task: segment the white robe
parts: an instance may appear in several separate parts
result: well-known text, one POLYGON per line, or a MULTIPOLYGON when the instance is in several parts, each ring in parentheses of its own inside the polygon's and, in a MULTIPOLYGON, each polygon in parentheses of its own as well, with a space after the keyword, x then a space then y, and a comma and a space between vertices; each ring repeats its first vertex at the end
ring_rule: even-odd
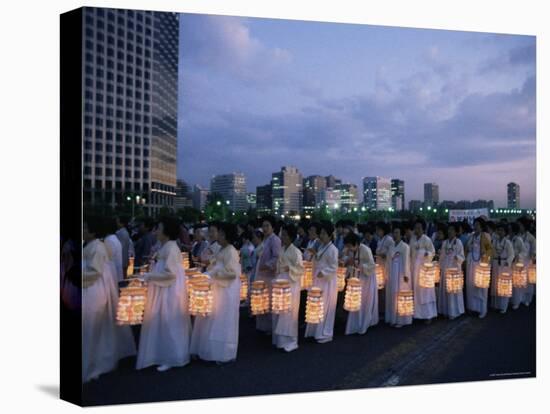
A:
MULTIPOLYGON (((515 236, 512 240, 512 245, 514 249, 514 253, 515 261, 524 265, 525 272, 528 269, 529 255, 528 249, 526 248, 522 238, 519 236, 515 236)), ((524 301, 526 296, 528 292, 528 288, 529 284, 524 288, 513 288, 513 295, 511 299, 511 303, 513 307, 517 307, 524 301)))
POLYGON ((490 291, 491 295, 491 307, 495 308, 501 311, 506 311, 511 298, 497 296, 497 291, 498 275, 504 271, 509 272, 512 276, 512 263, 514 259, 514 250, 511 242, 506 237, 500 240, 496 236, 492 243, 496 254, 493 260, 491 275, 491 287, 490 291), (500 265, 499 262, 499 257, 500 259, 500 265))
POLYGON ((322 322, 318 324, 306 324, 305 337, 313 337, 317 340, 328 341, 332 340, 336 309, 338 291, 337 288, 337 278, 336 274, 338 266, 338 250, 331 241, 329 244, 320 247, 318 252, 313 256, 313 263, 314 281, 313 285, 322 289, 322 297, 324 305, 324 318, 322 322), (324 277, 317 277, 321 272, 324 277))
POLYGON ((410 269, 410 247, 402 240, 396 244, 389 250, 389 258, 390 262, 388 276, 386 284, 386 308, 385 321, 392 325, 405 325, 412 324, 413 316, 398 316, 397 307, 397 300, 399 292, 413 290, 410 269), (406 277, 409 281, 404 281, 406 277))
POLYGON ((111 275, 106 273, 106 269, 108 258, 104 243, 96 239, 86 244, 83 250, 82 263, 82 381, 86 382, 93 378, 117 368, 118 352, 116 337, 113 303, 111 275))
POLYGON ((424 288, 420 286, 419 279, 420 271, 424 263, 432 261, 435 254, 435 249, 431 240, 427 235, 423 234, 418 238, 413 234, 410 241, 411 261, 411 271, 414 295, 414 318, 419 319, 431 319, 437 316, 437 307, 435 290, 435 286, 432 288, 424 288))
POLYGON ((481 237, 487 237, 487 234, 483 233, 476 235, 474 232, 467 241, 468 249, 466 268, 466 308, 471 311, 477 312, 481 315, 483 315, 487 312, 488 298, 488 292, 489 288, 479 288, 475 286, 475 274, 481 259, 481 237))
POLYGON ((190 361, 189 348, 191 325, 188 309, 188 297, 184 271, 181 261, 181 252, 175 240, 166 241, 158 253, 157 260, 153 272, 145 274, 144 278, 148 283, 147 298, 142 326, 136 368, 141 369, 153 365, 184 366, 190 361))
MULTIPOLYGON (((536 257, 536 240, 534 236, 530 232, 526 232, 522 237, 526 250, 528 254, 526 270, 529 272, 529 268, 533 266, 533 261, 536 257)), ((528 284, 528 285, 523 302, 526 306, 529 306, 532 300, 535 293, 535 284, 528 284)))
POLYGON ((387 283, 391 263, 391 259, 389 254, 390 250, 394 247, 395 243, 391 235, 387 234, 380 240, 377 246, 376 253, 377 256, 385 255, 386 257, 383 263, 379 263, 382 265, 384 273, 384 279, 387 283))
POLYGON ((228 245, 217 253, 207 271, 211 278, 213 295, 213 310, 209 316, 196 316, 194 323, 191 344, 191 354, 207 361, 228 362, 236 359, 238 347, 240 296, 240 281, 241 267, 239 261, 239 253, 232 245, 228 245))
POLYGON ((349 312, 347 320, 345 333, 346 335, 358 333, 365 334, 370 326, 374 326, 379 322, 378 291, 377 282, 375 272, 375 264, 371 249, 366 244, 360 244, 356 253, 357 267, 359 271, 359 277, 361 284, 361 307, 359 311, 353 312, 349 312))
POLYGON ((300 304, 301 280, 304 270, 304 268, 301 251, 294 245, 290 244, 287 248, 283 247, 277 263, 277 278, 289 280, 291 292, 291 311, 286 313, 278 314, 272 314, 273 337, 272 338, 273 344, 278 348, 290 349, 298 347, 298 320, 300 304), (288 266, 289 271, 281 271, 288 266))
POLYGON ((443 315, 453 318, 457 317, 465 312, 463 291, 457 294, 447 293, 446 288, 446 271, 448 268, 455 267, 462 273, 461 265, 465 259, 463 246, 460 239, 456 238, 452 241, 448 240, 444 241, 442 246, 440 259, 441 275, 438 293, 438 312, 443 315))

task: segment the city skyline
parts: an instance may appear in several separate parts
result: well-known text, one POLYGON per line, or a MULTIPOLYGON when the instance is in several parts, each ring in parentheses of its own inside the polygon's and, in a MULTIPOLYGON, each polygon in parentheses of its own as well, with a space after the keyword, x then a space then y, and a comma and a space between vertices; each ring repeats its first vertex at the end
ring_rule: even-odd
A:
POLYGON ((413 199, 423 200, 423 183, 438 182, 440 189, 439 200, 494 200, 496 205, 506 205, 506 183, 515 182, 521 186, 521 207, 534 208, 536 198, 535 175, 535 37, 525 36, 343 24, 184 14, 180 16, 180 68, 178 177, 206 186, 212 175, 232 171, 241 171, 249 177, 247 192, 267 183, 271 173, 284 165, 296 165, 304 176, 334 174, 345 182, 359 185, 365 176, 382 176, 406 181, 405 207, 413 199))

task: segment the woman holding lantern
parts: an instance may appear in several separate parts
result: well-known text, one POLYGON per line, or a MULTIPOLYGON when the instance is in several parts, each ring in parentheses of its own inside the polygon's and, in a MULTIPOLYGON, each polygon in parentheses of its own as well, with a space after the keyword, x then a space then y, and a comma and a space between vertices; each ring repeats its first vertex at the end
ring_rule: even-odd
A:
MULTIPOLYGON (((536 260, 536 239, 530 231, 532 223, 526 218, 523 218, 517 221, 520 227, 520 235, 525 245, 528 254, 527 261, 527 267, 526 271, 529 273, 530 269, 535 266, 536 260)), ((535 285, 529 282, 525 296, 523 302, 525 306, 529 306, 533 298, 535 290, 535 285)))
POLYGON ((452 272, 456 275, 456 279, 463 278, 461 268, 461 266, 465 259, 463 246, 461 242, 457 237, 458 227, 457 223, 450 223, 447 230, 448 234, 448 238, 442 244, 440 259, 441 273, 441 278, 439 287, 438 304, 438 312, 452 320, 459 316, 465 312, 463 292, 462 288, 457 288, 456 291, 449 291, 447 277, 452 272))
POLYGON ((480 272, 484 271, 491 272, 486 264, 490 262, 490 259, 493 255, 493 249, 490 236, 486 231, 485 219, 479 217, 474 220, 474 233, 471 235, 466 244, 466 255, 467 259, 466 274, 466 308, 470 311, 479 313, 479 318, 483 318, 487 315, 488 293, 488 287, 480 287, 476 286, 476 272, 480 272))
POLYGON ((412 284, 410 270, 410 248, 402 239, 401 228, 396 225, 393 230, 393 237, 394 245, 388 250, 389 268, 386 284, 386 307, 385 321, 395 328, 401 328, 402 326, 412 324, 412 313, 408 315, 399 315, 398 308, 398 297, 401 291, 412 291, 412 284))
POLYGON ((332 242, 332 236, 334 229, 333 224, 327 221, 320 224, 320 235, 319 237, 321 244, 318 251, 313 255, 313 264, 314 286, 321 289, 321 294, 324 312, 321 322, 315 324, 309 322, 306 326, 305 337, 314 337, 318 343, 326 343, 332 341, 338 291, 336 274, 338 266, 338 250, 332 242))
POLYGON ((216 222, 210 222, 208 229, 208 242, 207 247, 203 249, 200 255, 200 261, 203 268, 208 267, 210 263, 214 258, 221 248, 218 242, 218 232, 220 224, 216 222))
POLYGON ((498 288, 499 276, 503 273, 508 273, 510 276, 515 254, 513 246, 511 242, 506 236, 506 228, 504 223, 500 223, 496 225, 495 237, 493 243, 495 254, 492 267, 491 284, 491 307, 495 308, 502 313, 506 313, 510 298, 507 296, 499 296, 498 288))
POLYGON ((357 276, 360 280, 361 284, 361 307, 359 311, 349 313, 348 315, 345 333, 347 335, 358 333, 359 334, 365 334, 368 328, 377 324, 379 320, 378 309, 378 290, 375 272, 375 264, 371 249, 367 245, 360 243, 359 236, 350 231, 344 238, 344 244, 348 254, 344 259, 346 266, 352 266, 354 270, 353 276, 357 276))
MULTIPOLYGON (((381 261, 380 264, 383 268, 384 274, 384 280, 387 282, 388 277, 391 263, 391 259, 389 253, 395 244, 390 233, 390 228, 389 224, 381 221, 376 224, 376 233, 379 237, 379 241, 377 245, 376 254, 377 258, 376 262, 378 263, 378 257, 381 261)), ((386 306, 386 310, 388 310, 387 305, 386 306)), ((386 295, 386 301, 388 299, 386 295)))
POLYGON ((290 223, 282 227, 281 236, 283 248, 277 262, 277 271, 278 279, 288 280, 290 284, 290 300, 291 306, 290 310, 279 314, 273 313, 273 318, 272 322, 273 328, 273 345, 286 351, 290 352, 298 348, 298 318, 300 305, 301 279, 304 269, 301 251, 292 243, 296 236, 297 232, 296 227, 290 223))
POLYGON ((160 219, 156 229, 156 236, 161 245, 153 271, 143 275, 144 280, 148 283, 147 296, 142 327, 140 337, 136 368, 141 369, 157 364, 157 370, 162 372, 174 367, 186 365, 190 361, 189 347, 191 328, 191 323, 188 311, 188 297, 183 266, 181 262, 181 253, 176 241, 180 232, 179 222, 176 218, 166 217, 160 219))
POLYGON ((514 265, 522 266, 525 277, 525 287, 520 287, 514 286, 513 290, 513 294, 511 299, 512 309, 516 310, 524 300, 528 290, 527 275, 527 270, 529 259, 529 253, 520 234, 520 225, 516 222, 510 223, 510 233, 512 245, 514 249, 514 265))
POLYGON ((241 266, 239 262, 239 253, 233 245, 237 240, 237 230, 235 224, 221 223, 218 227, 218 242, 220 246, 220 250, 212 261, 208 269, 212 282, 212 288, 213 306, 212 313, 206 316, 196 316, 191 342, 191 354, 207 361, 214 361, 220 364, 230 362, 236 359, 238 346, 240 295, 240 284, 241 266))
MULTIPOLYGON (((426 224, 424 220, 419 219, 414 222, 413 231, 410 241, 410 247, 412 263, 411 271, 414 296, 414 319, 424 319, 428 325, 433 318, 437 318, 437 307, 434 280, 421 281, 421 272, 425 272, 428 270, 423 266, 433 266, 431 263, 435 254, 435 249, 431 239, 425 234, 426 224)), ((433 278, 434 272, 430 272, 433 278)))

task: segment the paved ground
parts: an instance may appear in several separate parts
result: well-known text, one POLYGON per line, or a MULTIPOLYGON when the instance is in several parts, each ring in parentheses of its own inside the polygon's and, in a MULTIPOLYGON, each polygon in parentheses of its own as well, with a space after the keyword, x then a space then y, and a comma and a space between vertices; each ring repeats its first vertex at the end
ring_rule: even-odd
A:
POLYGON ((372 328, 364 335, 343 335, 347 314, 343 309, 340 297, 334 339, 331 343, 319 344, 303 338, 303 326, 300 332, 300 348, 292 353, 280 352, 271 346, 271 338, 258 334, 254 327, 254 319, 249 318, 246 310, 242 309, 238 360, 225 366, 193 360, 188 366, 159 374, 154 368, 138 371, 134 370, 135 358, 123 359, 117 371, 107 374, 84 386, 84 404, 92 405, 255 395, 270 393, 304 392, 386 386, 530 377, 536 376, 535 349, 536 303, 502 315, 491 311, 484 320, 465 315, 453 321, 440 318, 429 325, 417 321, 412 325, 397 330, 382 323, 372 328))

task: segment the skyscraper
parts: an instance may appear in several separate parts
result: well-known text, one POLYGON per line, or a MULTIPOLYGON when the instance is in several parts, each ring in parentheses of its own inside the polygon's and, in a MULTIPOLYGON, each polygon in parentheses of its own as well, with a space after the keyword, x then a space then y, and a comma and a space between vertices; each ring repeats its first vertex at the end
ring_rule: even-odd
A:
POLYGON ((291 213, 300 213, 302 209, 302 202, 303 194, 302 190, 303 180, 302 175, 296 167, 288 166, 283 166, 280 171, 272 174, 272 210, 274 215, 285 215, 291 213))
POLYGON ((199 210, 203 211, 206 205, 209 193, 209 190, 200 186, 201 185, 195 185, 193 191, 193 208, 199 210))
POLYGON ((511 182, 507 184, 507 208, 512 209, 520 209, 520 188, 519 184, 512 182, 511 182))
POLYGON ((358 190, 357 185, 348 183, 341 184, 336 184, 335 190, 339 192, 339 207, 343 210, 347 212, 352 211, 358 204, 358 190))
POLYGON ((271 183, 266 185, 256 187, 256 209, 258 214, 270 214, 272 210, 272 187, 271 183))
POLYGON ((229 201, 229 207, 234 211, 246 211, 248 207, 246 185, 246 176, 242 173, 229 173, 231 174, 216 175, 211 179, 210 194, 219 194, 225 202, 229 201))
POLYGON ((403 180, 397 179, 392 179, 391 182, 392 207, 395 211, 401 211, 405 209, 405 185, 403 180))
POLYGON ((391 178, 378 177, 365 177, 363 180, 363 194, 364 206, 369 209, 376 210, 388 210, 391 206, 391 178))
POLYGON ((426 207, 430 206, 431 207, 437 206, 439 202, 439 188, 438 184, 434 183, 425 183, 424 186, 424 203, 426 207))
POLYGON ((155 215, 162 206, 173 207, 176 193, 177 116, 179 19, 176 13, 97 8, 85 7, 83 15, 83 95, 84 99, 83 128, 84 161, 83 166, 84 204, 89 205, 100 204, 115 207, 123 205, 127 199, 138 195, 146 201, 145 208, 155 215))
POLYGON ((186 207, 192 207, 193 203, 189 187, 186 181, 182 179, 178 179, 176 187, 176 194, 174 202, 174 207, 176 210, 185 208, 186 207))
POLYGON ((327 188, 326 181, 325 177, 317 175, 307 176, 303 181, 303 207, 305 212, 311 212, 316 208, 320 206, 322 199, 322 191, 327 188))

